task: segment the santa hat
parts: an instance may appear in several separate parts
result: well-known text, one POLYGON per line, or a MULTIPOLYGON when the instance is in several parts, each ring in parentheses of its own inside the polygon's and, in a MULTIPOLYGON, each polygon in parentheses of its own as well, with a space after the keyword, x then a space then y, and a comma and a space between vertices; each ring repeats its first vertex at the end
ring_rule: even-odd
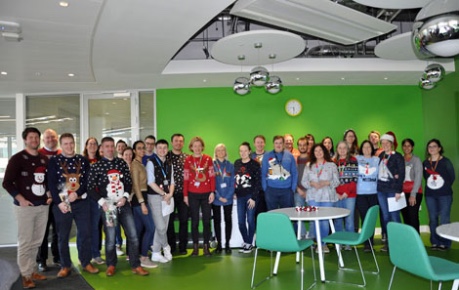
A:
POLYGON ((392 131, 388 131, 383 135, 381 136, 380 140, 386 140, 391 142, 392 144, 393 142, 394 150, 396 150, 398 146, 397 140, 395 135, 392 131))
POLYGON ((46 172, 46 167, 42 166, 41 166, 37 168, 36 167, 34 174, 45 174, 46 172))
POLYGON ((116 174, 120 174, 120 172, 116 169, 112 169, 108 171, 107 174, 107 175, 116 174))

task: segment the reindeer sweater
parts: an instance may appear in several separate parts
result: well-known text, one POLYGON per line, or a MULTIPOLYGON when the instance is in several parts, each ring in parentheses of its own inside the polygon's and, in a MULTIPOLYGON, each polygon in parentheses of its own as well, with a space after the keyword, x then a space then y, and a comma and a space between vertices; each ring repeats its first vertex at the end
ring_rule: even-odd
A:
POLYGON ((129 198, 132 187, 132 181, 129 168, 127 164, 123 159, 115 157, 111 160, 104 158, 91 165, 88 178, 88 193, 90 197, 97 201, 101 206, 109 198, 119 198, 123 197, 129 198))
MULTIPOLYGON (((78 153, 72 157, 66 157, 62 154, 51 156, 48 166, 48 186, 51 192, 53 203, 58 205, 61 201, 59 194, 65 192, 75 191, 80 198, 87 192, 87 182, 89 171, 89 164, 88 160, 78 153)), ((79 199, 74 202, 77 202, 81 199, 79 199)))

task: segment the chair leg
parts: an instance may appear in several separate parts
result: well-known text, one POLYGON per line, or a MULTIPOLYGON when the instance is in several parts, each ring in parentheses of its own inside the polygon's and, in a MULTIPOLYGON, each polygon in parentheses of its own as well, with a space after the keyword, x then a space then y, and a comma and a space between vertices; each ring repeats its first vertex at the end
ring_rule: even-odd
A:
POLYGON ((371 272, 374 274, 379 274, 380 271, 378 262, 377 261, 374 251, 374 248, 373 248, 371 240, 369 239, 368 241, 370 246, 374 261, 376 266, 377 272, 371 272))
MULTIPOLYGON (((255 277, 256 265, 258 254, 258 252, 259 248, 256 248, 255 251, 254 262, 252 274, 251 284, 251 288, 254 289, 261 284, 272 277, 272 271, 269 276, 268 276, 264 279, 255 285, 254 282, 255 277)), ((271 259, 270 257, 271 262, 270 262, 272 266, 272 251, 271 253, 271 259)))
POLYGON ((364 287, 366 286, 366 281, 364 273, 359 256, 358 251, 356 246, 354 246, 354 251, 355 249, 356 256, 360 270, 363 282, 363 286, 362 284, 360 284, 357 286, 364 287))
POLYGON ((397 267, 395 266, 394 266, 391 276, 391 278, 389 284, 388 290, 392 289, 391 288, 394 277, 397 267))
POLYGON ((311 289, 312 288, 316 285, 317 279, 315 264, 315 256, 313 247, 309 247, 311 248, 311 253, 313 269, 313 275, 314 279, 313 283, 309 286, 307 290, 311 289))

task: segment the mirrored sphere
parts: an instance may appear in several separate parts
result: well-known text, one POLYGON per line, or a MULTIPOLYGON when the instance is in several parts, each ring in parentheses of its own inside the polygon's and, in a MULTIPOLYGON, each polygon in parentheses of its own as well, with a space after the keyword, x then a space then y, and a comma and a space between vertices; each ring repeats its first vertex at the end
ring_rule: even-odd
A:
POLYGON ((436 85, 437 84, 429 80, 422 78, 420 78, 419 85, 420 88, 427 90, 433 89, 436 85))
POLYGON ((413 25, 412 38, 412 43, 415 51, 425 55, 431 55, 443 57, 452 57, 459 54, 459 14, 449 14, 430 18, 423 23, 421 22, 417 22, 413 25))
POLYGON ((275 94, 281 91, 282 87, 282 83, 281 79, 277 76, 271 76, 268 82, 266 83, 265 88, 268 93, 275 94))
POLYGON ((233 88, 233 91, 239 95, 245 95, 249 93, 250 91, 249 79, 245 77, 240 77, 235 80, 233 88))
POLYGON ((259 66, 261 67, 257 67, 253 68, 250 74, 250 82, 255 86, 259 87, 265 85, 266 83, 269 79, 269 73, 266 68, 259 66))
POLYGON ((428 65, 424 71, 423 78, 431 81, 432 82, 437 82, 441 80, 445 74, 445 70, 443 66, 439 64, 435 63, 428 65))

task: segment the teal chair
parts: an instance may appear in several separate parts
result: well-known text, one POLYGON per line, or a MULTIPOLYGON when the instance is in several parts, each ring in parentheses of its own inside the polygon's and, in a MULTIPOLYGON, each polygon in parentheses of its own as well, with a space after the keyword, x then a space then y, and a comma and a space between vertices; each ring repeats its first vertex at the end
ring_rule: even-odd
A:
POLYGON ((311 252, 314 277, 314 282, 310 285, 308 289, 312 288, 316 283, 316 278, 314 258, 314 254, 311 246, 314 243, 310 240, 298 240, 295 234, 292 223, 287 215, 280 213, 262 213, 257 217, 256 236, 256 247, 253 268, 251 283, 252 290, 265 281, 273 277, 273 253, 278 252, 301 252, 301 290, 303 290, 304 278, 304 260, 303 251, 309 247, 311 248, 311 252), (258 252, 261 248, 270 252, 270 275, 256 285, 254 283, 258 252))
POLYGON ((391 277, 388 289, 390 290, 393 282, 395 273, 397 268, 401 269, 417 276, 430 280, 432 290, 432 281, 439 282, 439 290, 443 281, 450 281, 459 279, 459 264, 452 262, 448 260, 432 256, 428 256, 424 245, 417 231, 411 226, 399 223, 389 222, 387 228, 389 251, 390 260, 394 266, 391 277))
MULTIPOLYGON (((370 246, 373 257, 376 267, 376 271, 372 271, 369 273, 375 274, 379 274, 379 266, 375 255, 373 246, 371 242, 371 238, 374 233, 377 219, 379 212, 379 206, 377 205, 370 208, 367 213, 365 217, 360 233, 350 232, 336 232, 323 239, 323 242, 327 243, 331 243, 339 245, 349 245, 354 247, 355 252, 360 270, 363 282, 363 284, 340 282, 341 283, 351 284, 362 287, 366 287, 366 281, 363 268, 362 267, 358 251, 357 246, 364 243, 364 242, 368 241, 370 246)), ((342 258, 341 251, 337 249, 338 256, 339 262, 342 258)), ((326 281, 329 282, 338 282, 336 281, 326 281)))

